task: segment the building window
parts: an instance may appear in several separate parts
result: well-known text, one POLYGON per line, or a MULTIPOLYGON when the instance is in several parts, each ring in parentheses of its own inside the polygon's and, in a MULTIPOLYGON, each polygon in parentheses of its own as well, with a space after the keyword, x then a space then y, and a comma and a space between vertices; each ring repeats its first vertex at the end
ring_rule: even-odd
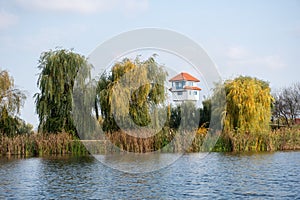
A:
POLYGON ((176 89, 182 89, 182 82, 175 82, 175 85, 176 89))
POLYGON ((197 91, 194 91, 194 95, 197 95, 197 91))
POLYGON ((189 91, 189 95, 191 95, 191 91, 189 91))
POLYGON ((177 95, 182 95, 182 91, 178 91, 180 92, 177 92, 177 95))

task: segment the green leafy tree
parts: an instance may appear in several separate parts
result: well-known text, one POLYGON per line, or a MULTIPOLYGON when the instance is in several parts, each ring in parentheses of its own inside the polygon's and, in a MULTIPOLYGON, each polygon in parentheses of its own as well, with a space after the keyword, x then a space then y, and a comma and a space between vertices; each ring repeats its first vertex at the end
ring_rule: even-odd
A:
POLYGON ((165 102, 165 92, 164 83, 167 74, 162 67, 155 61, 154 57, 151 57, 145 61, 140 61, 137 57, 134 61, 127 59, 125 59, 121 62, 116 63, 111 70, 111 73, 107 74, 102 74, 98 83, 97 92, 97 102, 95 105, 96 115, 98 115, 100 109, 103 122, 103 129, 106 131, 118 130, 121 122, 123 128, 131 128, 135 125, 142 126, 147 126, 151 121, 154 125, 159 123, 158 112, 154 107, 165 102), (115 120, 118 119, 118 124, 115 120))
POLYGON ((17 116, 20 112, 20 110, 23 105, 26 98, 24 92, 14 87, 14 79, 9 74, 6 70, 1 70, 0 73, 0 132, 10 136, 11 136, 25 132, 21 130, 23 122, 22 120, 17 117, 17 116))
POLYGON ((72 98, 74 82, 79 70, 85 69, 86 73, 89 73, 91 67, 88 63, 85 57, 70 50, 60 49, 47 51, 41 54, 39 61, 38 69, 41 70, 38 80, 37 85, 41 92, 35 94, 36 110, 39 117, 39 131, 56 133, 64 131, 72 133, 76 133, 76 129, 72 117, 72 98))
POLYGON ((183 102, 180 104, 176 106, 171 108, 171 112, 169 122, 169 127, 172 129, 178 130, 180 128, 183 130, 195 129, 203 125, 203 124, 208 127, 209 125, 211 113, 211 105, 210 100, 207 100, 202 102, 203 104, 203 108, 198 108, 197 110, 195 103, 190 101, 183 102))
POLYGON ((181 109, 179 105, 171 108, 171 112, 169 122, 169 126, 172 130, 173 129, 177 130, 179 128, 181 121, 181 109))
POLYGON ((207 99, 202 102, 203 107, 199 109, 200 116, 199 127, 203 126, 207 128, 209 127, 209 125, 211 118, 212 107, 211 103, 211 99, 207 99))

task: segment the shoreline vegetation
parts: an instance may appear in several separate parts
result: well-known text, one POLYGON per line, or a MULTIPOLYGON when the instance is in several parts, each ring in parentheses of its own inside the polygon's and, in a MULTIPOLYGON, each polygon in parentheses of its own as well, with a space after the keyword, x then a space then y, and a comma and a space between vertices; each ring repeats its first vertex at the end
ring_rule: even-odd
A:
POLYGON ((26 134, 10 137, 2 135, 0 137, 0 151, 1 155, 14 156, 18 155, 19 156, 29 157, 34 156, 62 155, 68 154, 75 155, 84 155, 88 154, 87 150, 81 142, 68 133, 48 134, 41 134, 36 133, 32 134, 26 134))
MULTIPOLYGON (((83 155, 88 155, 89 151, 86 149, 85 145, 89 146, 89 150, 96 154, 104 154, 119 150, 114 150, 111 144, 96 145, 92 147, 93 144, 86 144, 90 141, 82 141, 68 133, 46 134, 39 134, 35 133, 33 134, 19 135, 12 137, 1 135, 0 138, 0 155, 5 156, 20 156, 24 157, 58 155, 74 155, 78 156, 83 155)), ((221 134, 213 149, 205 149, 203 142, 207 134, 199 132, 193 133, 195 136, 189 146, 185 151, 187 153, 191 153, 207 151, 218 152, 260 152, 271 151, 300 150, 300 127, 295 127, 291 128, 283 128, 271 130, 267 133, 258 135, 255 137, 247 135, 236 137, 233 133, 221 134)), ((107 140, 124 151, 142 153, 156 151, 164 153, 174 153, 183 151, 183 148, 187 142, 181 137, 179 138, 183 140, 176 140, 165 148, 163 147, 166 145, 172 140, 175 133, 171 134, 162 131, 154 137, 144 139, 131 136, 122 132, 116 132, 107 134, 107 140)), ((234 133, 237 135, 242 135, 240 134, 234 133)))
MULTIPOLYGON (((121 61, 114 64, 110 70, 100 74, 96 79, 91 79, 91 67, 86 57, 70 50, 61 49, 47 51, 42 53, 38 62, 39 74, 37 84, 39 92, 34 95, 35 101, 35 109, 39 119, 38 131, 33 132, 33 126, 27 123, 19 117, 20 111, 25 102, 26 97, 25 92, 15 87, 14 80, 6 70, 0 70, 0 155, 18 155, 28 157, 32 156, 63 155, 67 154, 74 155, 103 154, 114 152, 131 152, 142 153, 159 151, 165 153, 188 152, 249 152, 291 150, 300 150, 300 82, 272 94, 268 82, 253 77, 241 76, 215 84, 211 96, 202 101, 202 107, 197 107, 194 101, 182 101, 176 105, 170 103, 165 83, 168 77, 168 73, 163 65, 156 62, 156 53, 145 60, 140 60, 139 55, 134 59, 125 58, 121 61), (150 137, 144 137, 153 132, 146 129, 140 129, 145 132, 135 133, 136 127, 146 127, 150 130, 161 130, 150 137), (97 128, 99 124, 105 135, 97 136, 97 128), (85 133, 84 137, 79 137, 79 133, 85 133), (128 134, 124 130, 133 131, 128 134)), ((187 81, 183 81, 177 84, 181 90, 187 81)))

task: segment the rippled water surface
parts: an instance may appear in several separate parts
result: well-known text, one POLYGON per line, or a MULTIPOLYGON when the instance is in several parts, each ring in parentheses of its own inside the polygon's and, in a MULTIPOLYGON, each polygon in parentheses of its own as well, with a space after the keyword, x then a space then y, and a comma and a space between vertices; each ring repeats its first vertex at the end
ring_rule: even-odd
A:
POLYGON ((300 199, 300 152, 275 152, 277 153, 237 154, 210 153, 205 158, 200 154, 188 154, 183 156, 173 164, 163 169, 154 172, 134 174, 122 172, 106 167, 92 157, 62 157, 15 159, 0 158, 0 199, 85 199, 213 199, 230 199, 234 198, 245 199, 300 199))

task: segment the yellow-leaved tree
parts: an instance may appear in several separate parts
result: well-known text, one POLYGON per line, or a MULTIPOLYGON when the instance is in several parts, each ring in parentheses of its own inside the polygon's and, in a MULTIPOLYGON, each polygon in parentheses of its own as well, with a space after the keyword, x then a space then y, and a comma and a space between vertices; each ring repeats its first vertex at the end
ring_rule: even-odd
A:
POLYGON ((266 134, 269 129, 269 124, 271 117, 271 106, 273 98, 270 92, 270 88, 268 83, 256 78, 240 76, 232 80, 225 81, 224 86, 226 97, 226 107, 224 121, 224 133, 229 137, 233 151, 241 151, 264 150, 266 149, 266 134))

